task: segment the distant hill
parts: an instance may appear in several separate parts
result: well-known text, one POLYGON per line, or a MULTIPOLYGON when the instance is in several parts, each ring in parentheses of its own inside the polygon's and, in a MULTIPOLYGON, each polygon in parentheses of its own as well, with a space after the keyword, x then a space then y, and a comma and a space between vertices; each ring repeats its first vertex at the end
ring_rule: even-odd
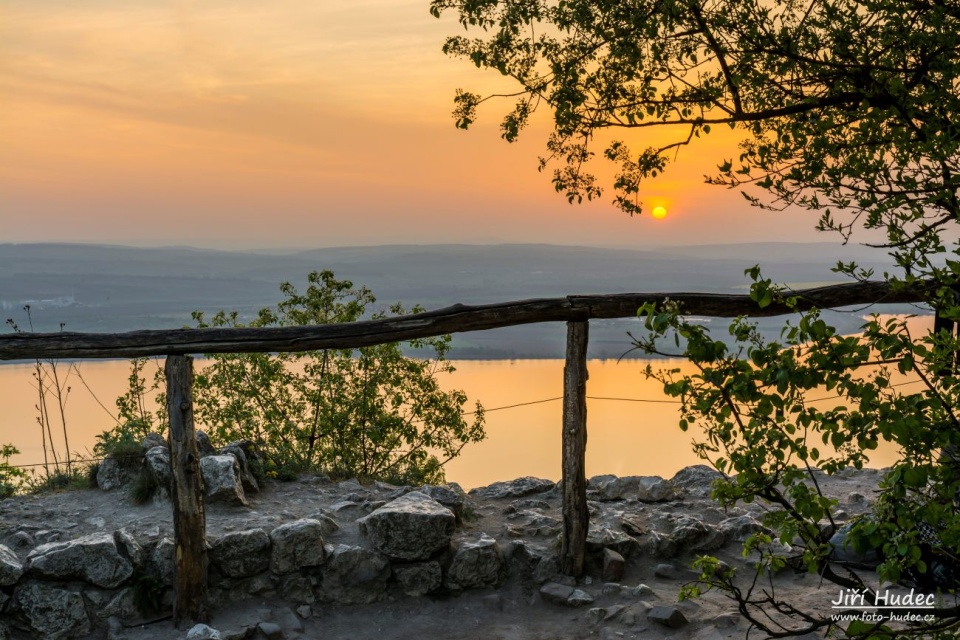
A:
MULTIPOLYGON (((191 325, 190 311, 236 310, 249 318, 261 307, 274 305, 279 299, 278 283, 286 280, 301 286, 310 270, 329 269, 373 290, 383 307, 398 301, 431 309, 457 303, 474 304, 528 298, 592 293, 694 291, 709 292, 742 291, 747 283, 742 270, 760 262, 766 276, 782 282, 810 284, 843 281, 829 270, 839 259, 854 259, 881 272, 890 266, 884 254, 861 247, 843 247, 825 243, 732 244, 634 250, 530 244, 486 245, 399 245, 364 247, 333 247, 285 254, 219 251, 185 248, 141 248, 106 245, 52 244, 0 244, 0 309, 23 326, 27 325, 22 306, 29 302, 37 331, 56 331, 64 321, 67 330, 109 332, 148 328, 173 328, 191 325)), ((455 336, 453 358, 562 357, 563 328, 532 325, 455 336)), ((617 357, 630 347, 625 331, 638 327, 635 319, 592 323, 591 352, 594 357, 617 357)), ((838 315, 833 320, 850 331, 859 324, 858 316, 838 315)), ((777 322, 765 321, 772 331, 777 322)))

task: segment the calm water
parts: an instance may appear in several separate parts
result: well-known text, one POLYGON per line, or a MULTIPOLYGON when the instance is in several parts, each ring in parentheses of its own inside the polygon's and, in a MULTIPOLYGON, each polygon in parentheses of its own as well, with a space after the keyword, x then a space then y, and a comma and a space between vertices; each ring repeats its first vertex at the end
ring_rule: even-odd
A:
MULTIPOLYGON (((466 390, 471 404, 478 399, 487 410, 487 441, 466 447, 460 457, 447 465, 447 478, 469 488, 526 475, 560 479, 562 403, 558 400, 499 410, 494 408, 561 397, 563 360, 531 360, 523 361, 458 361, 456 373, 446 377, 445 387, 466 390)), ((588 420, 587 475, 610 473, 621 475, 659 475, 668 477, 684 466, 700 462, 691 452, 692 433, 682 433, 678 427, 678 405, 663 395, 660 385, 642 375, 646 362, 594 361, 588 364, 588 420)), ((0 370, 0 443, 14 443, 23 453, 11 461, 16 465, 43 462, 36 408, 37 395, 30 365, 1 365, 0 370)), ((67 382, 71 389, 65 407, 71 450, 85 454, 93 447, 96 434, 114 425, 113 419, 74 373, 67 382)), ((79 364, 81 377, 100 401, 112 411, 115 399, 125 388, 130 365, 124 361, 88 361, 79 364)), ((893 462, 895 451, 888 447, 875 452, 871 466, 885 466, 893 462)), ((654 365, 691 370, 686 361, 654 361, 654 365)), ((59 422, 55 422, 54 436, 59 450, 64 450, 59 422)), ((61 364, 61 377, 66 371, 66 365, 61 364)))

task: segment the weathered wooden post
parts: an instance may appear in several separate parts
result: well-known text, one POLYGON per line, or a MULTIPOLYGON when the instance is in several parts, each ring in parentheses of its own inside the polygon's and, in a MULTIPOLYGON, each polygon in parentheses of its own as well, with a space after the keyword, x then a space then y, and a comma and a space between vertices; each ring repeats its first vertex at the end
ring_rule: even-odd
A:
POLYGON ((585 453, 587 436, 586 423, 586 382, 588 377, 586 364, 589 322, 585 321, 572 321, 567 323, 566 361, 564 371, 563 419, 562 446, 562 504, 564 527, 560 566, 565 574, 580 577, 584 574, 586 540, 589 523, 589 515, 586 496, 585 453))
POLYGON ((207 568, 203 487, 193 421, 192 385, 193 381, 193 359, 189 356, 168 356, 165 365, 167 385, 167 403, 170 427, 170 450, 175 548, 175 575, 173 621, 178 628, 184 620, 192 624, 209 621, 207 582, 207 568))

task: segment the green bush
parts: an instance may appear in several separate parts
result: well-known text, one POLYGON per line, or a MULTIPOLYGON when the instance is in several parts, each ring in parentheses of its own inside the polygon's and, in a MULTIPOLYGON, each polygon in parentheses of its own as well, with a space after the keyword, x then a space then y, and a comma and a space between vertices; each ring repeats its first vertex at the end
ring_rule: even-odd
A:
MULTIPOLYGON (((467 422, 463 408, 467 398, 462 391, 442 391, 436 377, 454 370, 446 358, 450 336, 411 341, 411 347, 433 354, 428 360, 404 356, 398 343, 350 349, 275 354, 219 354, 211 356, 213 364, 198 371, 195 382, 195 415, 216 441, 248 439, 257 443, 264 454, 266 477, 289 478, 302 471, 322 471, 334 476, 350 476, 420 482, 442 482, 444 462, 458 455, 467 442, 478 442, 484 437, 482 408, 478 405, 472 422, 467 422)), ((285 298, 273 309, 261 309, 249 326, 263 327, 352 322, 362 319, 375 298, 367 288, 354 289, 352 282, 336 280, 332 271, 311 272, 307 289, 302 295, 288 282, 279 287, 285 298)), ((201 312, 193 313, 200 327, 242 327, 238 312, 220 312, 208 321, 201 312)), ((397 304, 389 312, 398 315, 406 312, 397 304)), ((387 317, 382 312, 371 315, 371 319, 387 317)))
POLYGON ((24 482, 28 477, 24 470, 14 466, 10 465, 9 461, 12 456, 21 453, 18 449, 11 444, 5 444, 0 447, 0 486, 0 499, 12 496, 21 488, 24 482))

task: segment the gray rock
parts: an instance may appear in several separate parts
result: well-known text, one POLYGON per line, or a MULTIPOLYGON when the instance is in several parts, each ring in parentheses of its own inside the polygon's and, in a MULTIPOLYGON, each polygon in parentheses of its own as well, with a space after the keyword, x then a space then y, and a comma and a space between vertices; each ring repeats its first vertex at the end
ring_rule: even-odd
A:
POLYGON ((22 550, 29 549, 35 546, 36 542, 33 536, 27 531, 20 530, 13 533, 6 540, 7 544, 10 548, 22 550))
POLYGON ((882 562, 879 549, 871 549, 857 550, 849 538, 849 534, 853 526, 853 522, 839 528, 829 541, 833 548, 830 556, 831 560, 851 565, 856 567, 872 569, 876 567, 882 562))
POLYGON ((497 585, 506 575, 506 565, 497 541, 483 533, 478 540, 462 540, 459 545, 447 570, 445 585, 452 590, 459 590, 471 588, 480 588, 497 585))
POLYGON ((523 477, 511 481, 497 482, 485 487, 475 488, 468 493, 472 496, 487 499, 516 498, 553 489, 557 485, 553 481, 531 477, 523 477))
POLYGON ((609 548, 604 548, 603 552, 602 569, 602 577, 604 581, 611 582, 617 582, 622 579, 625 567, 625 561, 622 555, 615 551, 609 548))
POLYGON ((266 640, 281 640, 286 637, 282 629, 278 624, 271 622, 262 622, 257 625, 258 630, 262 633, 266 640))
POLYGON ((452 511, 423 493, 415 492, 404 495, 357 521, 361 532, 376 550, 391 558, 401 560, 414 560, 427 559, 435 552, 448 546, 456 526, 456 519, 452 511))
POLYGON ((140 567, 144 564, 145 558, 143 549, 130 532, 125 529, 121 529, 114 532, 114 541, 120 554, 128 560, 135 567, 140 567))
POLYGON ((45 579, 60 580, 79 579, 104 588, 115 588, 132 576, 133 564, 119 553, 112 534, 98 533, 67 542, 61 542, 42 545, 31 551, 27 558, 26 569, 28 573, 45 579))
POLYGON ((240 478, 240 469, 236 458, 232 455, 211 455, 200 459, 200 468, 206 490, 205 494, 208 500, 243 505, 247 505, 246 499, 240 478))
POLYGON ((304 619, 309 619, 313 614, 312 608, 308 605, 300 605, 296 610, 297 615, 304 619))
POLYGON ((170 457, 169 449, 165 446, 154 446, 146 452, 144 460, 144 468, 148 474, 150 474, 158 487, 160 487, 167 497, 170 493, 172 480, 171 476, 170 457))
POLYGON ((24 569, 17 556, 11 549, 3 545, 0 545, 0 587, 14 585, 24 573, 24 569))
POLYGON ((442 571, 439 563, 435 561, 430 561, 403 565, 393 565, 393 574, 405 594, 412 596, 421 596, 438 589, 442 583, 442 571))
POLYGON ((700 577, 700 573, 694 570, 683 568, 678 568, 670 564, 663 563, 656 566, 654 573, 656 577, 673 580, 695 580, 700 577))
MULTIPOLYGON (((245 531, 228 533, 216 540, 210 548, 210 558, 214 566, 219 568, 223 575, 233 578, 239 578, 252 576, 266 570, 270 563, 270 537, 259 528, 245 531)), ((217 457, 213 456, 204 460, 217 457)))
POLYGON ((196 430, 195 437, 199 454, 201 458, 217 454, 208 435, 202 430, 196 430))
POLYGON ((142 451, 145 454, 154 447, 167 447, 167 442, 161 435, 155 432, 151 432, 146 435, 141 444, 142 451))
POLYGON ((659 605, 652 608, 647 614, 647 619, 672 629, 676 629, 688 624, 687 619, 679 609, 673 606, 659 605))
POLYGON ((308 604, 316 601, 312 586, 311 579, 307 576, 296 574, 285 576, 280 580, 279 592, 280 596, 286 601, 303 604, 308 604))
POLYGON ((422 485, 417 491, 430 497, 453 512, 458 522, 462 520, 464 506, 466 494, 458 483, 448 483, 444 485, 422 485))
POLYGON ((866 497, 862 494, 858 492, 851 492, 846 499, 846 503, 850 505, 864 505, 867 501, 866 497))
POLYGON ((324 568, 321 586, 325 598, 341 604, 368 604, 379 600, 386 588, 387 581, 391 573, 389 564, 383 556, 362 547, 339 545, 333 551, 324 568))
POLYGON ((205 624, 200 623, 194 626, 188 631, 185 637, 185 640, 221 640, 221 635, 220 631, 205 624))
POLYGON ((548 582, 541 586, 539 592, 543 600, 555 604, 566 605, 569 598, 575 591, 575 587, 567 585, 563 585, 555 582, 548 582))
POLYGON ((251 468, 250 461, 241 443, 235 442, 227 445, 221 449, 220 455, 232 455, 237 461, 241 483, 245 492, 250 492, 257 493, 260 489, 259 484, 254 475, 251 468))
POLYGON ((96 479, 98 487, 104 491, 110 491, 121 487, 127 483, 132 475, 132 466, 120 464, 122 463, 113 457, 107 457, 100 462, 97 468, 97 474, 96 479))
POLYGON ((599 554, 606 548, 610 548, 625 558, 631 557, 640 551, 640 545, 636 539, 621 531, 608 528, 604 526, 597 526, 591 525, 588 530, 588 534, 586 542, 588 552, 599 554))
POLYGON ((680 470, 674 476, 670 481, 672 485, 690 495, 695 497, 708 498, 711 494, 712 486, 715 481, 724 477, 721 473, 710 467, 705 465, 693 465, 680 470))
POLYGON ((714 526, 705 524, 698 519, 686 516, 680 516, 675 522, 673 531, 670 535, 673 543, 680 549, 698 551, 709 551, 718 549, 726 543, 726 537, 720 529, 714 526))
POLYGON ((579 589, 575 589, 567 599, 567 605, 575 607, 583 606, 594 602, 594 598, 583 590, 579 589))
POLYGON ((770 531, 754 518, 748 515, 741 515, 723 520, 718 525, 721 532, 723 532, 728 540, 742 542, 755 533, 760 532, 768 532, 770 531))
POLYGON ((279 526, 271 531, 269 537, 272 544, 270 562, 271 571, 278 575, 282 575, 292 573, 304 567, 314 567, 322 565, 326 558, 323 539, 323 526, 320 521, 309 519, 302 519, 279 526))
POLYGON ((619 477, 610 475, 592 477, 588 482, 588 486, 591 491, 596 493, 597 498, 602 501, 623 500, 635 498, 643 502, 660 502, 675 499, 680 496, 671 483, 657 476, 637 476, 619 477))
POLYGON ((167 586, 173 586, 175 577, 175 543, 170 537, 163 537, 157 543, 151 556, 150 563, 154 572, 160 579, 163 584, 167 586))
POLYGON ((34 582, 17 587, 16 596, 18 604, 36 637, 53 640, 83 636, 91 632, 92 624, 87 614, 81 594, 55 586, 34 582))

